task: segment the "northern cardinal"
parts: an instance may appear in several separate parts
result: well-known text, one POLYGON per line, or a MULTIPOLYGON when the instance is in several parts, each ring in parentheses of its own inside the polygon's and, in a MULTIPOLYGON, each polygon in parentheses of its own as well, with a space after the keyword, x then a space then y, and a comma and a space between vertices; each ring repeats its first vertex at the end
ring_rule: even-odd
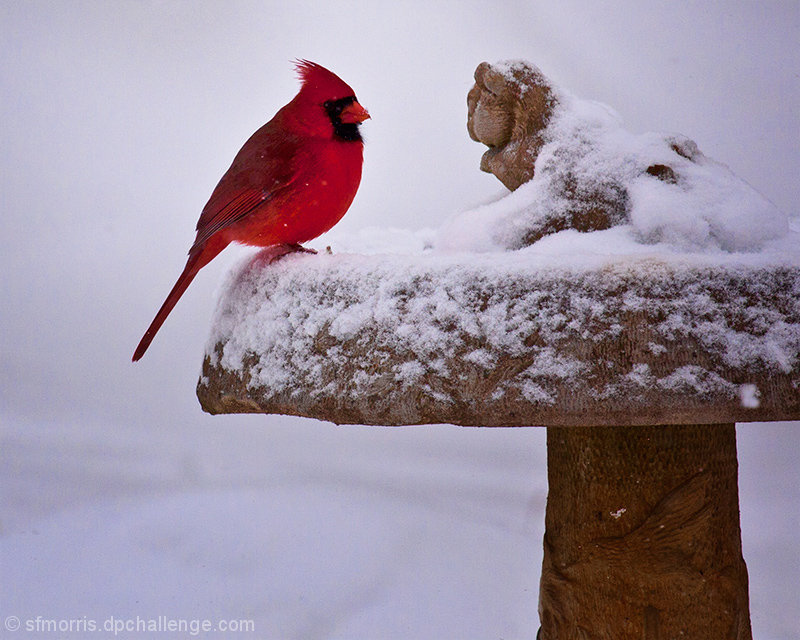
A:
POLYGON ((285 245, 285 252, 303 250, 300 244, 321 235, 337 223, 349 208, 360 183, 363 159, 363 144, 358 125, 371 116, 357 101, 353 90, 336 75, 316 63, 300 59, 296 67, 303 85, 294 99, 278 111, 274 117, 247 140, 214 190, 197 223, 197 234, 184 269, 135 351, 132 360, 137 361, 143 356, 156 333, 197 273, 231 242, 257 246, 285 245))

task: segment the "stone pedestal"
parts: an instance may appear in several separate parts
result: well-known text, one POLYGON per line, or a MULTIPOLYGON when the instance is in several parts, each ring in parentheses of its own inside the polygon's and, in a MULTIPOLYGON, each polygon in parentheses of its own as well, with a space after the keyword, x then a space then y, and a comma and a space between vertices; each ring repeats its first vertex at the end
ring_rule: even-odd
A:
POLYGON ((702 425, 606 427, 598 428, 548 427, 548 469, 549 487, 540 596, 541 640, 605 639, 630 640, 673 638, 747 640, 751 638, 748 603, 748 581, 740 540, 735 429, 733 424, 702 425))

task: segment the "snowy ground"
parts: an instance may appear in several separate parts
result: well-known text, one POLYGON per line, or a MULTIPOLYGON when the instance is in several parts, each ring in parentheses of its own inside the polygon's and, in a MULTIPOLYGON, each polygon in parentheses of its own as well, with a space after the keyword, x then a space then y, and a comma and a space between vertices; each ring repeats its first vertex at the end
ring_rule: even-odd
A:
MULTIPOLYGON (((7 422, 0 476, 4 504, 0 548, 2 619, 17 615, 24 628, 42 629, 47 620, 99 625, 170 618, 176 621, 253 621, 254 633, 227 633, 228 637, 279 638, 463 638, 533 638, 537 625, 536 607, 546 489, 544 429, 475 429, 446 426, 398 428, 339 427, 298 419, 245 416, 199 418, 196 425, 153 425, 151 429, 53 423, 42 429, 21 420, 7 422)), ((788 640, 798 633, 796 577, 800 566, 796 537, 800 488, 795 453, 800 445, 800 423, 739 425, 741 506, 744 550, 749 569, 754 638, 788 640)), ((86 634, 19 632, 14 637, 90 637, 86 634)), ((122 637, 172 637, 176 633, 143 634, 122 633, 122 637)))

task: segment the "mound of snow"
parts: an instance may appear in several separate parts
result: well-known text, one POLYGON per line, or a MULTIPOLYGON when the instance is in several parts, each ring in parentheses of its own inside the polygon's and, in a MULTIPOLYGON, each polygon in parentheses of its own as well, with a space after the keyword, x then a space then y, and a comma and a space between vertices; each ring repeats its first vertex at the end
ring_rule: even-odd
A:
MULTIPOLYGON (((752 252, 762 250, 769 241, 781 238, 788 233, 788 217, 725 166, 703 155, 692 140, 680 135, 649 133, 636 136, 624 129, 620 118, 611 108, 596 102, 580 99, 559 88, 549 87, 556 100, 544 130, 535 133, 545 141, 535 158, 534 177, 501 200, 452 217, 441 227, 435 245, 445 251, 495 251, 519 248, 547 234, 548 225, 556 230, 581 226, 571 223, 581 212, 598 205, 609 218, 609 226, 626 225, 636 242, 646 245, 662 244, 684 252, 752 252)), ((524 62, 495 64, 494 70, 506 70, 512 83, 512 71, 524 62)))

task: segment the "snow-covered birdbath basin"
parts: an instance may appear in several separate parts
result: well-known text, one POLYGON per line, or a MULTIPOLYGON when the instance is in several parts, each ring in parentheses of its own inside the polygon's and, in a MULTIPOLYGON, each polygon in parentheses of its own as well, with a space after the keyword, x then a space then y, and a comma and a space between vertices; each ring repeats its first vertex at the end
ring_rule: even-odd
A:
POLYGON ((231 275, 218 306, 197 391, 202 405, 210 413, 258 412, 300 415, 338 423, 396 425, 439 423, 482 426, 548 426, 549 492, 540 603, 542 638, 750 638, 747 579, 739 535, 735 422, 800 419, 800 228, 683 135, 627 134, 611 111, 552 87, 534 67, 519 62, 479 66, 470 99, 470 135, 490 146, 482 165, 515 191, 495 203, 450 218, 438 231, 413 233, 388 230, 348 239, 329 237, 334 254, 292 255, 270 264, 265 252, 245 262, 231 275))
POLYGON ((531 249, 505 254, 329 255, 288 257, 265 268, 256 257, 234 276, 218 309, 199 392, 205 409, 213 413, 251 411, 300 415, 341 423, 398 425, 442 422, 481 426, 665 424, 789 419, 800 412, 798 357, 800 341, 800 268, 778 262, 769 266, 749 255, 735 263, 654 255, 596 256, 575 259, 539 254, 531 249))

